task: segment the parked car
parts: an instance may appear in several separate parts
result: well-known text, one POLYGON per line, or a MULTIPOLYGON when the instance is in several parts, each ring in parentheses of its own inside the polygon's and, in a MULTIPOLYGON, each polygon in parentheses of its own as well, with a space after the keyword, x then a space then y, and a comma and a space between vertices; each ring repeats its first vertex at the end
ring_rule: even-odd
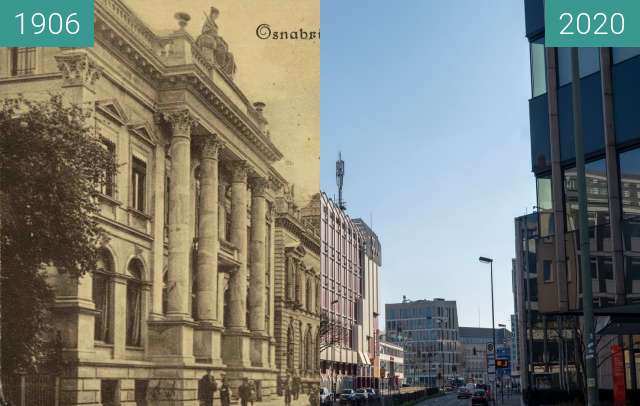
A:
POLYGON ((340 395, 339 397, 340 401, 352 401, 356 399, 354 390, 352 389, 344 389, 340 395))
POLYGON ((488 406, 489 402, 487 395, 485 390, 479 389, 474 392, 474 393, 471 399, 471 405, 486 405, 488 406))
POLYGON ((355 392, 355 399, 358 400, 367 400, 368 398, 368 393, 366 389, 364 388, 357 388, 355 392))
POLYGON ((368 399, 372 399, 375 400, 379 399, 379 396, 373 388, 366 388, 367 393, 368 395, 368 399))
POLYGON ((480 389, 485 391, 485 394, 489 400, 490 399, 492 398, 491 388, 489 385, 485 384, 477 384, 476 387, 476 389, 480 389))
POLYGON ((460 399, 467 399, 471 397, 471 393, 466 387, 462 387, 458 389, 457 398, 460 399))
POLYGON ((320 404, 323 405, 330 405, 333 403, 334 397, 332 392, 327 388, 320 388, 320 404))

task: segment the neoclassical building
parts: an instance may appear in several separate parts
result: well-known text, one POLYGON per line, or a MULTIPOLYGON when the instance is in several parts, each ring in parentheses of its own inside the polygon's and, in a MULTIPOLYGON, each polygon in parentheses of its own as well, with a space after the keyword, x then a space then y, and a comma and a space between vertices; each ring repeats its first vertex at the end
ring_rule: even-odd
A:
POLYGON ((100 193, 100 221, 110 238, 103 247, 96 271, 74 281, 52 271, 50 281, 56 292, 55 327, 61 334, 68 366, 60 386, 60 405, 109 405, 114 404, 197 405, 197 380, 210 367, 218 379, 223 373, 235 387, 244 376, 256 380, 262 398, 273 396, 279 369, 293 362, 295 371, 304 375, 315 369, 316 359, 310 349, 317 341, 317 292, 307 293, 306 286, 318 287, 318 250, 316 238, 288 210, 276 210, 276 197, 287 181, 272 166, 283 157, 268 133, 263 103, 251 103, 234 81, 236 66, 228 45, 218 32, 217 11, 213 7, 198 39, 185 32, 188 16, 178 13, 179 27, 168 35, 154 32, 120 0, 95 0, 95 47, 90 49, 34 48, 0 49, 0 94, 5 97, 21 93, 24 97, 46 99, 50 91, 61 92, 68 102, 80 104, 93 114, 91 125, 119 164, 119 171, 100 193), (278 314, 273 294, 284 289, 275 279, 279 260, 296 269, 295 295, 282 297, 278 314), (281 349, 282 326, 275 327, 278 315, 293 327, 295 344, 293 358, 281 349))
POLYGON ((275 306, 276 366, 283 376, 299 377, 306 388, 319 382, 320 294, 320 239, 318 221, 320 213, 319 208, 313 204, 314 200, 306 207, 299 209, 294 202, 293 194, 290 190, 276 198, 275 265, 275 306))

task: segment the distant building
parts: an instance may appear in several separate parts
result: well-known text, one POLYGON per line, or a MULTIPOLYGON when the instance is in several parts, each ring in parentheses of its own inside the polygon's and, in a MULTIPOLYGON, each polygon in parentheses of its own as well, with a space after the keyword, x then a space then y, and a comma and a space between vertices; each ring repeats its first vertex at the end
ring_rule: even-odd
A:
POLYGON ((405 355, 405 381, 412 385, 431 386, 444 385, 447 381, 456 378, 458 374, 458 323, 456 302, 442 299, 410 301, 403 297, 403 303, 385 304, 386 329, 388 340, 399 344, 403 347, 405 355))
MULTIPOLYGON (((459 338, 462 348, 463 358, 461 364, 461 376, 466 382, 481 383, 489 383, 487 372, 487 344, 493 343, 493 328, 467 327, 459 327, 459 338)), ((496 358, 510 358, 511 333, 506 328, 499 328, 495 330, 496 338, 496 358)), ((497 371, 497 376, 499 377, 506 374, 511 375, 506 371, 497 371)))
POLYGON ((363 381, 361 385, 367 387, 378 387, 380 375, 380 370, 379 347, 377 342, 379 335, 379 327, 378 323, 379 309, 379 276, 381 264, 381 245, 377 235, 363 219, 355 219, 354 222, 362 235, 364 247, 363 280, 361 305, 358 306, 359 314, 359 319, 362 320, 362 333, 358 335, 358 339, 361 340, 361 345, 364 350, 365 356, 370 360, 370 368, 365 370, 366 375, 363 376, 363 381))
POLYGON ((320 197, 321 215, 320 225, 321 235, 321 311, 323 315, 326 332, 322 332, 320 357, 322 386, 330 388, 336 393, 344 388, 355 388, 359 377, 367 376, 371 370, 371 363, 361 339, 362 335, 361 301, 363 296, 363 286, 364 241, 358 227, 344 211, 332 200, 322 193, 320 197))
POLYGON ((378 343, 379 348, 380 368, 380 374, 381 382, 379 386, 381 390, 390 389, 398 389, 404 382, 404 352, 402 346, 393 343, 386 340, 385 336, 380 336, 378 343))

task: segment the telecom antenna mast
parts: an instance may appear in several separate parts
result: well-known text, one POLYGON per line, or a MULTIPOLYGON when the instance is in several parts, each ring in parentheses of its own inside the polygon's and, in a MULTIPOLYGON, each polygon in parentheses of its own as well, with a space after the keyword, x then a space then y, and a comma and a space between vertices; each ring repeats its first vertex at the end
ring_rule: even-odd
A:
POLYGON ((343 201, 342 193, 344 174, 344 162, 341 157, 341 153, 339 153, 338 161, 337 159, 336 164, 336 178, 339 194, 338 201, 338 205, 341 210, 346 210, 346 202, 343 201))

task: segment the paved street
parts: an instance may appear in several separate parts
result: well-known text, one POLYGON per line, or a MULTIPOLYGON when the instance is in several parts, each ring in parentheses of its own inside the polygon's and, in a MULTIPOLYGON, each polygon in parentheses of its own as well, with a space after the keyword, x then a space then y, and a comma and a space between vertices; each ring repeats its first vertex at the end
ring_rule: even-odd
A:
MULTIPOLYGON (((416 406, 471 406, 471 399, 457 399, 456 393, 449 393, 444 396, 433 398, 420 403, 416 406)), ((505 396, 503 404, 499 398, 494 406, 519 406, 520 404, 519 396, 515 394, 510 397, 505 396)))

